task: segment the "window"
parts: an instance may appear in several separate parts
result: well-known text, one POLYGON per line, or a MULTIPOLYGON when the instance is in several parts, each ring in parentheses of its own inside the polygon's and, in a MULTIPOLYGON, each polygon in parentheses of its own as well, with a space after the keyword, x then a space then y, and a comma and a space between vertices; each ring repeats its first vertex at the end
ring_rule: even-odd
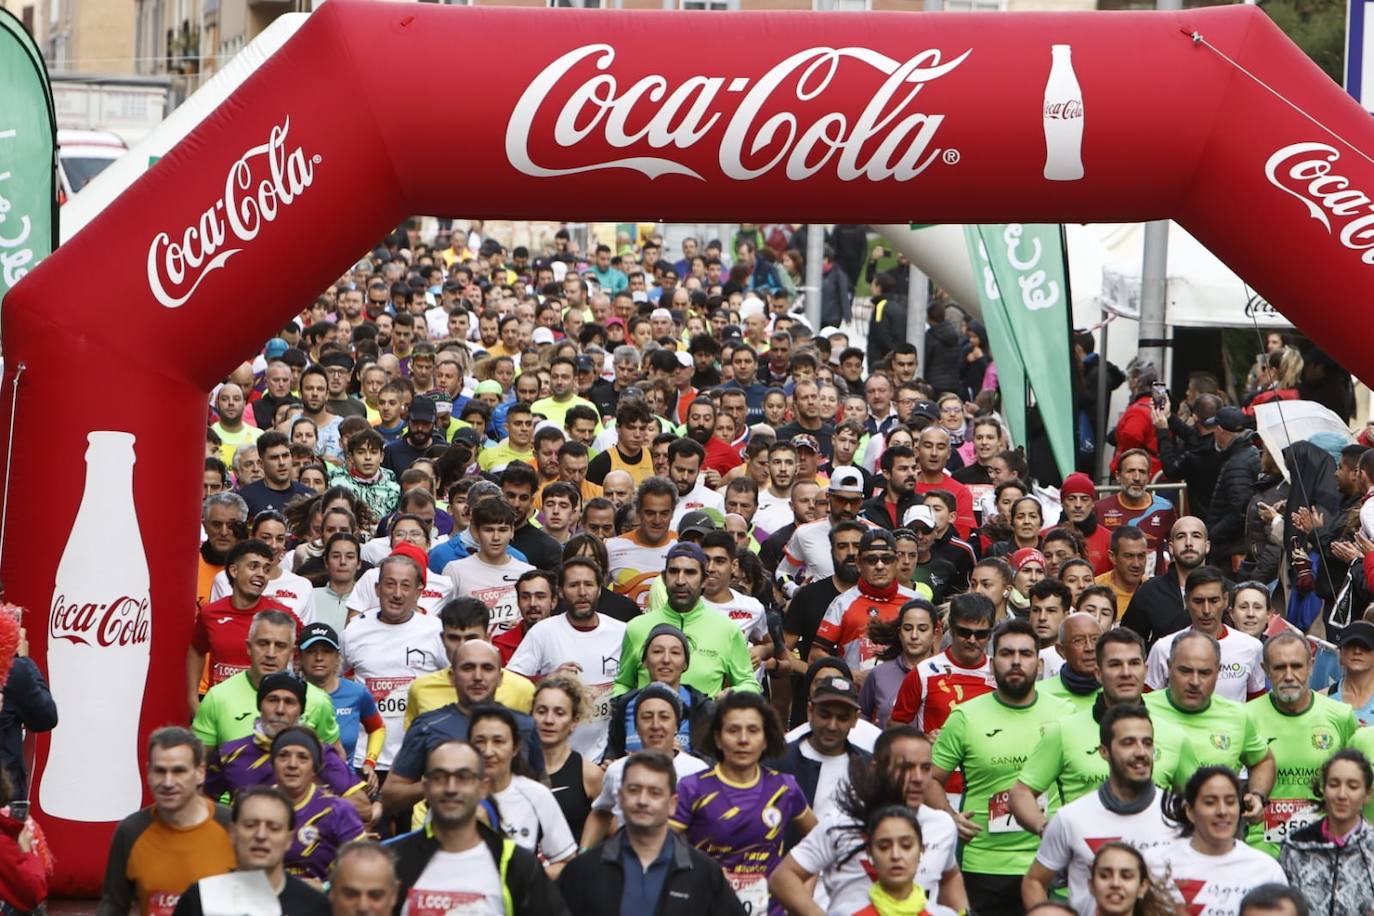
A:
MULTIPOLYGON (((872 9, 872 0, 829 0, 828 9, 833 11, 846 12, 857 12, 868 11, 872 9)), ((826 9, 825 0, 812 0, 812 10, 820 11, 826 9)))
POLYGON ((1007 7, 1006 0, 944 0, 944 10, 955 12, 984 11, 991 12, 1006 11, 1007 7))
POLYGON ((729 0, 681 0, 681 9, 686 10, 725 11, 731 9, 729 0))

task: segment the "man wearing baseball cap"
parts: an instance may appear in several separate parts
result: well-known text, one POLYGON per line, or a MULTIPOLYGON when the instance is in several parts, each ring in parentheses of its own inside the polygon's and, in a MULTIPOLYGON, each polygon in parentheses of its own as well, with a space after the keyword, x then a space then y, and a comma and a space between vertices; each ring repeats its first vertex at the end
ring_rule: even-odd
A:
POLYGON ((828 578, 834 571, 831 557, 830 532, 832 526, 842 521, 857 519, 865 496, 863 477, 857 468, 841 467, 832 472, 826 494, 827 515, 815 521, 799 525, 786 545, 776 571, 776 576, 788 598, 800 583, 828 578))
POLYGON ((316 623, 304 628, 298 641, 296 663, 305 681, 328 694, 333 704, 340 731, 340 742, 350 763, 355 757, 360 732, 366 731, 367 739, 361 770, 367 780, 370 791, 376 791, 379 784, 375 774, 376 764, 386 740, 386 728, 372 694, 358 681, 340 677, 341 645, 337 632, 328 624, 316 623))
MULTIPOLYGON (((789 742, 783 756, 767 765, 793 776, 818 818, 824 818, 837 808, 836 804, 852 768, 863 767, 871 756, 849 740, 860 713, 859 688, 852 678, 842 675, 823 675, 815 679, 811 686, 807 708, 808 732, 789 742)), ((800 840, 789 829, 788 847, 800 840)))
POLYGON ((754 676, 744 635, 734 621, 706 606, 702 599, 708 559, 701 547, 688 541, 678 541, 667 552, 661 581, 667 597, 661 602, 651 600, 649 610, 628 624, 620 656, 622 661, 613 690, 615 697, 646 685, 651 678, 644 664, 632 664, 631 660, 643 658, 642 645, 657 624, 668 623, 685 633, 692 646, 690 662, 681 682, 713 697, 726 688, 758 692, 761 687, 754 676))
POLYGON ((909 508, 903 516, 903 526, 914 534, 917 547, 917 563, 913 575, 913 582, 927 586, 931 591, 930 600, 937 605, 942 603, 953 593, 958 590, 959 573, 955 565, 948 560, 934 553, 936 522, 932 509, 924 504, 918 504, 909 508))
POLYGON ((895 618, 901 606, 918 593, 897 583, 896 538, 888 529, 875 527, 865 532, 860 542, 858 558, 859 581, 855 586, 840 594, 826 611, 811 647, 810 661, 828 655, 843 655, 854 671, 868 670, 878 664, 878 647, 867 639, 866 630, 870 620, 889 621, 895 618))
POLYGON ((416 396, 411 401, 408 412, 407 426, 402 436, 385 445, 382 465, 398 477, 423 455, 426 450, 434 445, 444 445, 444 438, 435 431, 437 412, 435 401, 428 396, 416 396))

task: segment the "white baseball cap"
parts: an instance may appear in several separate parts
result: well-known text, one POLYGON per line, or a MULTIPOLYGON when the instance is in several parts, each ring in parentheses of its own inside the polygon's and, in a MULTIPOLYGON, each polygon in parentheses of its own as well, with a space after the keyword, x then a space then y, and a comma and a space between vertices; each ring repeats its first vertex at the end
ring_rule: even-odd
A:
POLYGON ((912 506, 903 514, 903 526, 908 527, 919 524, 931 530, 936 527, 933 514, 928 506, 923 504, 912 506))
POLYGON ((853 467, 841 467, 833 471, 830 477, 828 492, 835 493, 840 495, 859 496, 864 495, 863 477, 859 470, 853 467))
POLYGON ((539 327, 534 329, 531 339, 533 344, 538 345, 552 344, 556 341, 552 330, 546 327, 539 327))

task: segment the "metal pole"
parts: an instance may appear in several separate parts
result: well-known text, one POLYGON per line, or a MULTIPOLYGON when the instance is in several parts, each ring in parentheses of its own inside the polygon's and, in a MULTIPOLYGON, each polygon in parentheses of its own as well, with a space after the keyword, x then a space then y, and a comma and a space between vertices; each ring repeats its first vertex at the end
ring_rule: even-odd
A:
POLYGON ((821 289, 823 277, 824 239, 825 226, 821 224, 809 224, 807 235, 807 249, 805 255, 805 289, 804 308, 806 320, 813 330, 819 332, 821 327, 822 299, 821 289))
MULTIPOLYGON (((1138 348, 1141 360, 1153 362, 1159 378, 1164 382, 1165 308, 1167 265, 1168 221, 1154 221, 1146 224, 1144 231, 1144 249, 1142 267, 1142 282, 1138 348)), ((1183 9, 1182 0, 1156 0, 1156 8, 1162 11, 1183 9)))
POLYGON ((907 317, 906 340, 915 346, 918 360, 918 376, 926 370, 924 345, 927 325, 926 315, 929 302, 929 286, 928 279, 915 265, 908 262, 909 274, 907 296, 907 317))
POLYGON ((1107 480, 1105 457, 1107 453, 1107 445, 1106 440, 1109 409, 1107 387, 1107 363, 1109 328, 1108 314, 1105 309, 1101 312, 1102 320, 1101 337, 1098 349, 1097 407, 1095 420, 1097 428, 1095 462, 1098 480, 1107 480))

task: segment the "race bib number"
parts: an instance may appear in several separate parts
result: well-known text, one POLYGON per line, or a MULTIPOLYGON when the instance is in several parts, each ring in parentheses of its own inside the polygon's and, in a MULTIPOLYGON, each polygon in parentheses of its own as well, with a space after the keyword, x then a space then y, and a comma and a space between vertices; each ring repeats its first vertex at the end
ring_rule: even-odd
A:
MULTIPOLYGON (((1012 814, 1010 806, 1010 789, 990 795, 988 799, 988 833, 1002 833, 1025 832, 1012 814)), ((1047 807, 1047 797, 1043 794, 1035 800, 1043 815, 1047 807)))
POLYGON ((591 705, 590 722, 597 723, 610 722, 612 707, 612 696, 613 682, 600 685, 590 685, 593 695, 593 700, 591 705))
POLYGON ((174 911, 179 900, 180 894, 161 891, 156 891, 149 894, 147 901, 147 909, 149 916, 170 916, 174 911))
POLYGON ((406 916, 489 916, 490 909, 485 894, 473 892, 447 891, 427 891, 413 888, 407 896, 406 916))
POLYGON ((214 661, 210 668, 211 684, 218 684, 246 670, 248 666, 243 666, 214 661))
POLYGON ((727 872, 727 879, 748 916, 764 916, 769 910, 769 898, 766 875, 759 873, 749 873, 727 872))
POLYGON ((490 609, 489 634, 494 636, 511 628, 519 621, 519 615, 514 588, 503 586, 490 588, 475 589, 471 594, 490 609))
POLYGON ((406 710, 408 689, 415 677, 370 678, 365 678, 365 686, 375 701, 379 712, 384 718, 403 717, 406 710))
POLYGON ((1263 838, 1265 842, 1277 844, 1282 842, 1289 834, 1319 819, 1320 813, 1315 800, 1297 799, 1271 799, 1264 809, 1264 831, 1263 838))

